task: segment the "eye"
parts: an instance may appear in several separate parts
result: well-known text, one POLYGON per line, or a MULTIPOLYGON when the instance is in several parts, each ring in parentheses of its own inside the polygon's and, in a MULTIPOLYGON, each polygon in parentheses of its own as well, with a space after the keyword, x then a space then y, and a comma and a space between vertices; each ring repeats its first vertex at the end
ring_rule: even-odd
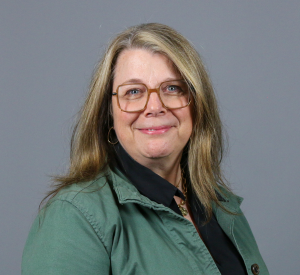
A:
POLYGON ((140 84, 125 84, 127 85, 123 85, 119 86, 118 90, 118 94, 119 98, 123 98, 127 100, 134 100, 139 99, 145 95, 146 93, 147 95, 147 88, 140 84))
POLYGON ((163 87, 162 86, 163 90, 163 93, 166 95, 178 95, 183 94, 184 90, 183 92, 182 86, 181 88, 179 85, 170 84, 163 87))
POLYGON ((178 86, 174 85, 168 85, 167 88, 168 91, 172 92, 176 92, 181 90, 182 89, 178 86))
POLYGON ((146 90, 141 87, 129 87, 131 86, 127 87, 126 88, 123 93, 122 92, 124 98, 131 99, 139 99, 145 96, 146 92, 146 90))
POLYGON ((129 89, 126 93, 126 95, 136 95, 140 93, 141 93, 140 89, 133 88, 135 89, 129 89))

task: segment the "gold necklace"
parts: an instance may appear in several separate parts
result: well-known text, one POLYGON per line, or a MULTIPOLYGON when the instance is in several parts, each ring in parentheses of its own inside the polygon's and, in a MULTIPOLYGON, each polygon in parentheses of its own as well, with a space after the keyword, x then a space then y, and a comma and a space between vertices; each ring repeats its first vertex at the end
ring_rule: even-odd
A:
POLYGON ((182 207, 186 204, 187 196, 187 192, 186 179, 184 178, 183 171, 181 174, 181 178, 178 184, 177 184, 176 188, 178 188, 180 181, 182 181, 182 192, 184 195, 186 199, 186 200, 181 199, 180 204, 179 202, 178 206, 183 216, 187 216, 188 213, 187 206, 186 207, 182 207))

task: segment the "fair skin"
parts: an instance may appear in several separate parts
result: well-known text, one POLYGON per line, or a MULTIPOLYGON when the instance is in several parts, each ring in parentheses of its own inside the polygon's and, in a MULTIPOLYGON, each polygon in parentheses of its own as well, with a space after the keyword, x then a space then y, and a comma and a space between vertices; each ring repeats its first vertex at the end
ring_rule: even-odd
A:
MULTIPOLYGON (((123 112, 118 106, 116 96, 112 96, 112 109, 114 124, 114 128, 119 141, 123 147, 131 157, 141 164, 175 185, 180 181, 181 173, 180 162, 183 150, 191 135, 193 126, 190 106, 173 110, 164 108, 157 94, 151 93, 148 103, 144 111, 132 113, 123 112)), ((143 83, 150 89, 156 88, 164 81, 180 79, 182 78, 169 59, 165 56, 159 53, 155 53, 142 49, 129 49, 122 52, 118 58, 115 70, 115 75, 113 85, 113 92, 120 85, 135 82, 143 83)), ((176 202, 179 203, 180 199, 175 197, 176 202)), ((185 217, 192 221, 189 215, 185 217)), ((181 182, 178 188, 181 189, 181 182)))
MULTIPOLYGON (((145 110, 141 112, 129 113, 121 111, 117 104, 117 97, 112 97, 112 106, 114 123, 114 127, 119 141, 128 154, 138 162, 164 178, 173 184, 180 178, 180 162, 182 151, 188 140, 192 131, 192 124, 191 111, 189 106, 181 109, 172 110, 164 108, 157 94, 152 92, 145 110)), ((163 55, 156 53, 152 53, 143 49, 132 49, 123 51, 118 58, 115 70, 115 76, 113 84, 113 91, 115 91, 118 85, 130 83, 131 81, 144 83, 149 89, 158 87, 160 83, 169 80, 181 79, 180 75, 174 68, 168 58, 163 55)))

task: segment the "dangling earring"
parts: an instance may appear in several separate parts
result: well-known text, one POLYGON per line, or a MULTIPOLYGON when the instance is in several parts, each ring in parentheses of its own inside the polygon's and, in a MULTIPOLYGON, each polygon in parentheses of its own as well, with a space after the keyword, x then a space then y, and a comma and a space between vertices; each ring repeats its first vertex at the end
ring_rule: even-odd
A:
POLYGON ((110 144, 114 145, 118 143, 119 141, 118 140, 115 142, 111 142, 110 139, 110 133, 112 129, 113 129, 115 128, 111 127, 108 132, 108 135, 107 139, 110 144))

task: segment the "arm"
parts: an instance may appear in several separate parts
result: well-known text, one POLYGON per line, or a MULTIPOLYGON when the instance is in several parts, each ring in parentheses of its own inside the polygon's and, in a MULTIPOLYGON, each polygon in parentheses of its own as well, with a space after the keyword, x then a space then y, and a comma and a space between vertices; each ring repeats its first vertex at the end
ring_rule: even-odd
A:
POLYGON ((45 213, 42 212, 36 219, 31 229, 24 249, 22 263, 22 275, 28 275, 53 274, 57 275, 70 274, 75 275, 83 274, 87 275, 98 274, 110 274, 110 259, 105 248, 93 226, 93 222, 68 201, 58 200, 51 203, 47 208, 45 213))

